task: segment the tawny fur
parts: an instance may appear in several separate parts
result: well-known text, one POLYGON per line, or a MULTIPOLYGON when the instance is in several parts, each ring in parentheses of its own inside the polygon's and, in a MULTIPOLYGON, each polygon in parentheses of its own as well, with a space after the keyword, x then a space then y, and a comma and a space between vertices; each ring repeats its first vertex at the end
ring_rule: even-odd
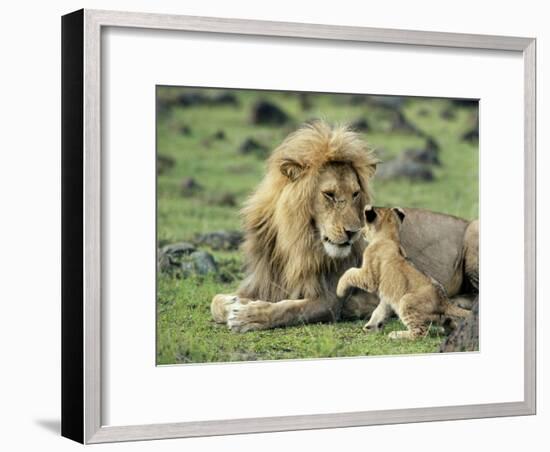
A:
POLYGON ((392 332, 389 337, 414 339, 425 335, 430 322, 449 325, 452 318, 466 318, 470 313, 450 303, 443 287, 432 278, 419 271, 405 256, 400 241, 400 226, 405 214, 402 210, 367 206, 365 211, 366 215, 365 236, 369 244, 365 249, 361 268, 352 268, 345 272, 338 283, 337 294, 342 298, 350 287, 356 287, 379 295, 380 303, 364 327, 364 331, 380 330, 388 316, 388 311, 392 310, 396 313, 407 328, 407 331, 392 332))
MULTIPOLYGON (((224 323, 233 331, 241 332, 314 322, 336 321, 342 318, 368 318, 379 304, 375 294, 357 290, 344 299, 336 297, 336 288, 339 278, 347 268, 360 266, 365 243, 359 235, 364 222, 363 206, 371 202, 369 185, 378 161, 359 136, 343 126, 332 127, 321 120, 301 128, 287 137, 273 152, 268 162, 266 175, 242 210, 245 241, 243 248, 247 275, 235 294, 218 294, 212 299, 211 310, 215 322, 224 323)), ((464 232, 468 224, 465 220, 420 209, 406 209, 407 216, 402 229, 402 244, 414 263, 424 272, 441 282, 450 295, 457 295, 463 286, 464 262, 464 232)), ((471 267, 474 272, 477 263, 472 259, 471 267)))
POLYGON ((328 291, 327 277, 336 273, 341 273, 359 258, 362 252, 360 244, 355 245, 348 259, 331 259, 323 249, 313 219, 323 222, 316 211, 314 199, 318 194, 319 183, 325 169, 332 164, 343 165, 344 170, 357 176, 361 191, 357 204, 361 207, 370 202, 369 181, 375 171, 376 159, 359 136, 343 126, 331 127, 326 122, 318 121, 304 126, 287 137, 279 147, 274 150, 268 162, 266 176, 246 203, 242 212, 246 234, 243 247, 248 277, 238 289, 238 295, 245 298, 265 300, 275 302, 290 298, 302 298, 321 297, 328 291))

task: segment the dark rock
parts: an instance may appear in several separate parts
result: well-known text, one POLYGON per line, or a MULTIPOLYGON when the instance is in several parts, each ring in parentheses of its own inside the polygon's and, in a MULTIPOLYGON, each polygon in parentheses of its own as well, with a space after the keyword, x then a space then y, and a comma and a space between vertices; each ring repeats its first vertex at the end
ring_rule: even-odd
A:
POLYGON ((242 154, 253 154, 261 158, 265 158, 269 152, 269 148, 253 138, 249 137, 239 146, 239 152, 242 154))
POLYGON ((214 133, 213 138, 217 140, 225 140, 226 138, 226 136, 225 131, 220 129, 214 133))
POLYGON ((156 172, 158 175, 163 174, 175 165, 175 160, 171 157, 160 154, 157 154, 156 162, 157 162, 156 172))
POLYGON ((219 105, 227 105, 238 106, 239 102, 237 98, 233 93, 229 92, 223 92, 216 95, 211 98, 211 103, 219 105))
POLYGON ((186 136, 190 136, 192 134, 191 129, 188 125, 184 125, 179 128, 180 135, 181 134, 186 136))
POLYGON ((425 145, 426 149, 430 149, 434 150, 438 152, 440 151, 440 148, 438 144, 432 137, 428 137, 425 145))
POLYGON ((479 138, 479 132, 477 127, 476 127, 464 133, 461 137, 462 141, 474 142, 478 142, 479 138))
POLYGON ((399 96, 388 96, 366 95, 356 94, 350 96, 349 101, 350 105, 369 105, 375 107, 379 107, 384 109, 395 110, 399 110, 406 102, 406 98, 399 96))
POLYGON ((203 186, 197 182, 193 177, 187 177, 182 180, 180 184, 180 191, 182 196, 189 197, 194 195, 203 190, 203 186))
POLYGON ((454 120, 456 117, 456 112, 453 108, 449 107, 450 108, 446 108, 440 112, 440 116, 441 118, 449 121, 450 120, 454 120))
POLYGON ((172 244, 164 246, 158 253, 158 262, 159 270, 165 272, 169 272, 179 268, 181 260, 184 256, 189 255, 196 251, 195 245, 185 242, 180 242, 178 243, 172 244))
POLYGON ((201 93, 197 92, 187 92, 179 95, 177 99, 177 104, 182 107, 189 107, 209 104, 210 102, 209 98, 205 95, 201 93))
POLYGON ((259 101, 254 104, 252 111, 251 120, 252 124, 261 125, 267 125, 278 126, 286 124, 290 118, 282 109, 272 102, 266 101, 259 101))
POLYGON ((299 93, 299 100, 300 106, 303 111, 306 111, 311 109, 313 105, 312 103, 311 96, 307 93, 299 93))
POLYGON ((182 276, 187 277, 193 275, 205 275, 211 273, 216 273, 218 268, 216 263, 212 255, 204 251, 199 250, 186 255, 187 254, 182 255, 180 263, 180 268, 182 272, 182 276))
POLYGON ((190 107, 210 105, 227 105, 238 106, 239 102, 237 98, 233 93, 227 92, 223 92, 210 97, 202 92, 186 92, 179 95, 175 100, 170 102, 170 105, 177 105, 184 108, 190 107))
POLYGON ((351 105, 363 105, 367 103, 368 101, 368 96, 366 95, 357 94, 355 95, 351 95, 349 99, 350 106, 351 105))
POLYGON ((169 101, 170 100, 166 99, 157 98, 156 105, 156 111, 159 116, 162 115, 166 114, 171 108, 173 106, 173 102, 169 101))
POLYGON ((430 167, 424 164, 413 161, 404 154, 403 155, 390 161, 379 164, 376 173, 376 178, 383 180, 398 179, 407 179, 411 181, 417 181, 430 182, 435 179, 433 172, 430 167))
POLYGON ((431 138, 429 138, 426 143, 425 147, 420 149, 414 148, 404 150, 404 157, 412 161, 423 164, 430 165, 441 165, 439 158, 439 147, 437 143, 431 138))
POLYGON ((454 352, 475 351, 479 351, 479 301, 476 297, 472 309, 472 313, 470 317, 461 321, 456 328, 446 339, 440 347, 440 352, 454 352))
POLYGON ((456 106, 459 107, 464 107, 473 108, 477 107, 478 102, 477 100, 467 99, 451 99, 451 103, 456 106))
POLYGON ((238 231, 217 231, 196 235, 194 242, 198 245, 207 246, 214 250, 237 250, 242 242, 244 237, 242 232, 238 231))
POLYGON ((389 109, 395 110, 399 110, 406 102, 407 98, 399 96, 367 96, 367 100, 370 105, 376 106, 389 109))
POLYGON ((213 196, 208 200, 210 204, 227 207, 234 207, 238 204, 236 198, 234 194, 229 192, 225 192, 218 195, 213 196))
POLYGON ((400 111, 396 110, 394 117, 391 124, 391 131, 395 132, 414 133, 422 136, 422 132, 406 118, 404 114, 400 111))
POLYGON ((186 242, 171 244, 163 247, 159 252, 158 260, 158 267, 161 272, 175 274, 179 276, 186 277, 193 275, 204 275, 217 272, 218 266, 212 255, 204 251, 197 250, 195 246, 186 242))
POLYGON ((351 123, 350 127, 354 130, 358 132, 367 132, 371 130, 371 128, 368 122, 365 118, 359 118, 357 119, 351 123))
POLYGON ((441 164, 436 150, 428 148, 426 149, 421 149, 411 148, 404 151, 404 152, 409 160, 419 163, 429 165, 439 165, 441 164))

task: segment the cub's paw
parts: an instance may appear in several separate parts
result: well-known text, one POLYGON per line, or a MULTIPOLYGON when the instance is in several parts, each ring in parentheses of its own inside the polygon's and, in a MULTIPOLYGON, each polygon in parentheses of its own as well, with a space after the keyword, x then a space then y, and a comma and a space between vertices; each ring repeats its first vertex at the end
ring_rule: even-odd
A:
POLYGON ((232 304, 230 308, 227 320, 227 326, 231 331, 243 333, 249 331, 261 330, 271 328, 270 315, 272 307, 272 304, 264 301, 252 301, 246 304, 239 301, 232 304))
POLYGON ((213 299, 211 303, 211 313, 214 321, 218 323, 226 323, 227 321, 231 306, 235 303, 239 301, 239 296, 234 295, 217 294, 213 299))
POLYGON ((348 279, 345 274, 340 278, 340 279, 338 283, 336 292, 338 297, 341 298, 345 296, 350 288, 351 287, 348 282, 348 279))
POLYGON ((409 331, 393 331, 389 333, 388 338, 394 340, 398 340, 402 339, 411 340, 415 339, 415 336, 409 331))
POLYGON ((384 323, 382 322, 374 323, 368 322, 363 326, 362 330, 365 334, 369 334, 381 332, 384 328, 384 323))

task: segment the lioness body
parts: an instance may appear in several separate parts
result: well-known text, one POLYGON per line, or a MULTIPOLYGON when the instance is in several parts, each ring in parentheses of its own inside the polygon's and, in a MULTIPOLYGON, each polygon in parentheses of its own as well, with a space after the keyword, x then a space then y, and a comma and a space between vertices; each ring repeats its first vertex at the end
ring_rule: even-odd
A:
POLYGON ((381 329, 390 311, 395 312, 406 326, 408 331, 391 332, 390 337, 412 339, 425 335, 428 323, 433 322, 441 323, 446 317, 467 317, 469 312, 449 303, 444 288, 432 278, 423 273, 407 260, 401 247, 399 232, 401 220, 406 217, 402 210, 396 213, 393 209, 373 208, 368 205, 367 212, 366 237, 369 244, 364 252, 361 268, 353 268, 346 271, 339 281, 337 293, 342 298, 351 286, 379 295, 380 303, 364 327, 365 331, 377 330, 381 329))
MULTIPOLYGON (((341 318, 368 317, 379 303, 376 295, 358 291, 351 293, 345 303, 335 295, 338 281, 346 269, 360 265, 365 244, 358 233, 364 224, 363 207, 371 202, 369 189, 370 179, 374 174, 377 160, 358 135, 343 127, 332 128, 322 121, 305 126, 289 136, 270 156, 266 175, 243 209, 245 239, 243 250, 247 275, 235 294, 214 296, 211 307, 215 322, 226 323, 231 330, 241 332, 310 322, 335 321, 341 318)), ((438 279, 452 296, 461 292, 464 274, 464 234, 469 223, 459 218, 418 209, 406 209, 408 217, 403 225, 403 246, 422 270, 438 279)), ((472 262, 471 268, 475 269, 477 262, 472 262)))

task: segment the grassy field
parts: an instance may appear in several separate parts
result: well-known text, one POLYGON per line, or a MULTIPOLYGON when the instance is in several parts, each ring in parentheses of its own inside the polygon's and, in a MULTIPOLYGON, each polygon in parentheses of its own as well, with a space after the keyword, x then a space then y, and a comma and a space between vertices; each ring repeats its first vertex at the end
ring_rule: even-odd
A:
MULTIPOLYGON (((204 103, 182 107, 175 100, 183 93, 193 91, 179 88, 159 87, 156 92, 160 107, 157 117, 157 153, 174 164, 158 175, 157 235, 159 248, 167 244, 191 240, 199 233, 240 229, 239 207, 261 179, 266 157, 238 152, 245 139, 252 138, 272 149, 301 122, 316 117, 335 122, 352 122, 359 118, 366 118, 371 130, 363 136, 386 162, 407 148, 424 146, 427 134, 440 146, 441 166, 433 166, 435 180, 430 182, 411 182, 404 180, 374 180, 373 186, 376 204, 427 208, 471 219, 478 216, 478 166, 477 143, 460 138, 472 127, 476 111, 471 107, 452 104, 449 100, 412 98, 399 107, 404 117, 422 133, 391 131, 390 111, 379 104, 350 102, 350 96, 316 95, 309 97, 306 107, 300 97, 292 93, 234 91, 239 105, 215 105, 204 103), (260 98, 274 102, 292 118, 288 124, 276 127, 250 124, 251 106, 260 98), (191 177, 200 187, 182 196, 181 183, 191 177)), ((214 293, 233 293, 242 277, 242 257, 238 251, 216 251, 203 247, 214 256, 221 274, 185 278, 159 272, 157 304, 157 364, 250 360, 283 359, 435 352, 443 338, 432 330, 426 338, 415 342, 391 341, 387 338, 388 331, 404 328, 398 320, 391 322, 382 334, 366 335, 361 332, 362 321, 303 326, 242 334, 231 333, 225 327, 212 323, 208 306, 214 293)), ((206 96, 215 96, 221 92, 205 89, 206 96)))

